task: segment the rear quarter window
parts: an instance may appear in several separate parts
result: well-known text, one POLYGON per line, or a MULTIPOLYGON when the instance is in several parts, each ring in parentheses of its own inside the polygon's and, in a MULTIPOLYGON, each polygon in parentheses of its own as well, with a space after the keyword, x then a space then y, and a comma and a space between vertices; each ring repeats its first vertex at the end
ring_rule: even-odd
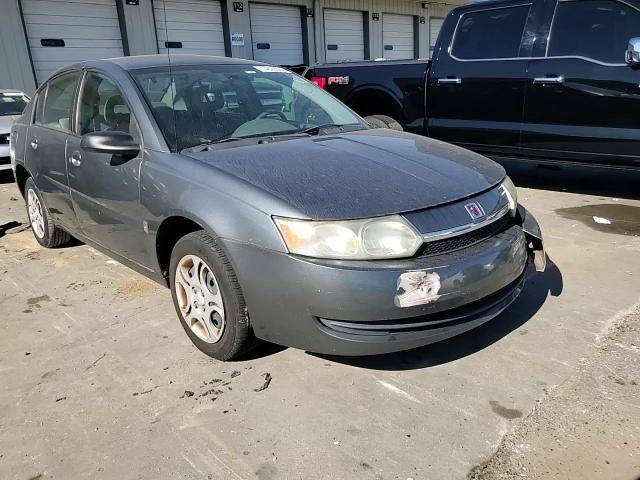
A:
POLYGON ((452 56, 459 59, 470 60, 509 58, 518 57, 521 45, 523 33, 531 5, 524 5, 475 11, 461 14, 454 36, 451 52, 452 56))

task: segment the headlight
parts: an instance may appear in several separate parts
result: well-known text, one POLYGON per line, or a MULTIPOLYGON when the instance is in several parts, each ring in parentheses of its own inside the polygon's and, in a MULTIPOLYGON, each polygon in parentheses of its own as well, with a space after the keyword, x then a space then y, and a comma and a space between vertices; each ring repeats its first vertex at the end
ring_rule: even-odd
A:
POLYGON ((399 215, 393 215, 373 219, 342 221, 317 221, 290 219, 274 217, 275 223, 290 253, 319 258, 360 260, 365 259, 385 259, 409 257, 414 255, 422 243, 422 238, 412 225, 399 215))
POLYGON ((517 208, 518 202, 518 197, 517 190, 511 179, 507 176, 504 180, 500 186, 501 191, 502 189, 502 194, 506 196, 509 203, 509 206, 512 216, 515 216, 517 208))

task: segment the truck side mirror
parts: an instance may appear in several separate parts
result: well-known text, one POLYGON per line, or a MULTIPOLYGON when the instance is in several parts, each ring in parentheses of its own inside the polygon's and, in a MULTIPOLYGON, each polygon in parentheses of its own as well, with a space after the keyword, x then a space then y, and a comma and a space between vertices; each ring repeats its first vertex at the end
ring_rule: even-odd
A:
POLYGON ((636 37, 629 40, 629 45, 626 52, 626 60, 628 64, 632 66, 636 66, 640 65, 640 37, 636 37))

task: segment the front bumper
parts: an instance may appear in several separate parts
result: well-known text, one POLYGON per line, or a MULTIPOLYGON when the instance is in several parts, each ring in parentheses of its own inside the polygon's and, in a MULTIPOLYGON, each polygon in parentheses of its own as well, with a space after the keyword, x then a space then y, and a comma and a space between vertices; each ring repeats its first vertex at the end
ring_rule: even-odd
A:
MULTIPOLYGON (((362 355, 386 353, 414 348, 445 339, 467 331, 497 316, 517 297, 523 286, 526 267, 533 248, 530 235, 519 224, 511 226, 497 235, 469 247, 442 255, 390 261, 337 261, 312 259, 265 250, 234 241, 224 241, 242 287, 254 331, 259 338, 275 343, 320 353, 342 355, 362 355), (408 292, 403 279, 407 276, 422 279, 421 291, 408 299, 400 300, 408 292)), ((522 209, 517 221, 527 218, 529 230, 538 228, 534 218, 522 209)))
POLYGON ((10 152, 9 145, 0 145, 0 171, 10 169, 12 168, 10 158, 10 152))

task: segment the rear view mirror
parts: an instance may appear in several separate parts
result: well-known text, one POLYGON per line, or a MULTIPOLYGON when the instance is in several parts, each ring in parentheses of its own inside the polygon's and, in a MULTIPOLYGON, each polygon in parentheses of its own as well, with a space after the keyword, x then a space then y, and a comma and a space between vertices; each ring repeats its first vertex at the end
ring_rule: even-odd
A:
POLYGON ((109 131, 105 132, 94 132, 86 134, 82 136, 80 145, 82 149, 91 152, 125 156, 130 157, 136 156, 140 150, 140 146, 133 138, 130 134, 124 132, 114 131, 109 131))
POLYGON ((628 48, 626 52, 626 60, 629 65, 636 66, 640 65, 640 37, 635 37, 630 40, 628 48))

